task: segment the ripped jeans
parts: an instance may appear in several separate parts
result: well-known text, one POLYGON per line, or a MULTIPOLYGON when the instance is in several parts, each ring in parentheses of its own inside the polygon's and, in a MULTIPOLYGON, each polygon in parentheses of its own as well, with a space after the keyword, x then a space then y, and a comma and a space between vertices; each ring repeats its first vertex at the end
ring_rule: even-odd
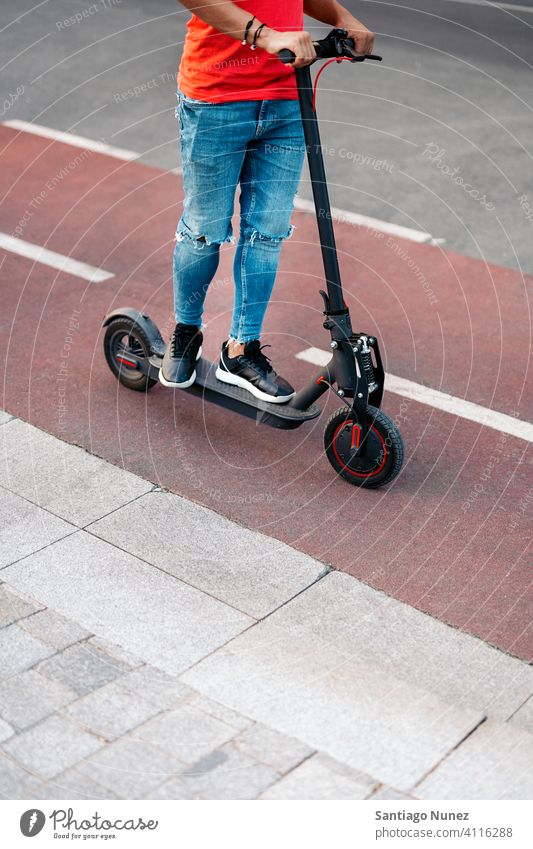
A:
POLYGON ((218 267, 221 243, 234 242, 231 223, 236 188, 240 183, 240 233, 234 260, 235 301, 229 338, 242 343, 258 339, 275 280, 282 241, 292 233, 290 221, 304 157, 305 145, 298 100, 237 101, 215 104, 193 100, 178 92, 177 116, 179 121, 185 195, 183 213, 177 227, 173 267, 175 313, 177 322, 201 326, 205 295, 218 267))

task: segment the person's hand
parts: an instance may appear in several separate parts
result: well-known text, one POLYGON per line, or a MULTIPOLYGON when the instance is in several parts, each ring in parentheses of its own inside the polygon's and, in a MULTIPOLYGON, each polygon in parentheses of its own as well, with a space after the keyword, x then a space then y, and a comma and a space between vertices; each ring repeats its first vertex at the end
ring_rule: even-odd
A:
POLYGON ((304 31, 282 32, 269 28, 265 28, 259 35, 257 42, 257 46, 261 47, 271 54, 277 54, 283 49, 289 49, 296 55, 296 59, 289 66, 295 68, 311 64, 316 57, 316 54, 310 34, 304 31))
POLYGON ((337 27, 347 30, 348 34, 355 42, 355 53, 359 55, 369 54, 373 52, 374 44, 374 33, 367 29, 359 20, 349 14, 341 21, 337 23, 337 27))

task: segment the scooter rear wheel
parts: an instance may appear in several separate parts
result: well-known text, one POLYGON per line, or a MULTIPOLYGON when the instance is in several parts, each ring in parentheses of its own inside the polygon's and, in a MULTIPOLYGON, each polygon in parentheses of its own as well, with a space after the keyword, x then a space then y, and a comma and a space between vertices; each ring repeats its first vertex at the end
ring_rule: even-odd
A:
POLYGON ((354 452, 360 437, 360 427, 352 427, 354 417, 345 405, 333 413, 327 421, 324 433, 324 444, 327 458, 337 473, 352 485, 370 487, 378 487, 393 480, 399 472, 402 465, 404 452, 401 434, 392 420, 383 411, 371 406, 367 406, 367 420, 368 428, 365 452, 359 455, 354 452))
POLYGON ((158 382, 141 371, 136 363, 137 358, 148 359, 151 353, 150 341, 142 329, 131 319, 119 316, 111 321, 107 327, 104 339, 104 352, 106 360, 111 370, 120 383, 130 389, 137 391, 146 391, 158 382), (128 360, 128 355, 135 355, 132 359, 128 360))

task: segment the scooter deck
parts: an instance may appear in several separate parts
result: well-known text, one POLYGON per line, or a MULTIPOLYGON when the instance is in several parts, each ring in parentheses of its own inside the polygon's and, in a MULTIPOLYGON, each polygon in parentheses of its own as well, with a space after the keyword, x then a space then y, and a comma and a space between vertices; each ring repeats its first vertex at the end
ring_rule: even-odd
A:
MULTIPOLYGON (((254 419, 259 423, 282 429, 294 429, 303 423, 319 416, 322 408, 318 404, 313 404, 305 410, 299 410, 291 406, 291 402, 284 404, 274 404, 259 400, 246 390, 223 382, 216 378, 217 363, 201 358, 196 365, 196 381, 191 387, 177 391, 196 395, 245 416, 254 419)), ((155 369, 159 369, 162 360, 157 356, 152 356, 149 361, 155 369)))

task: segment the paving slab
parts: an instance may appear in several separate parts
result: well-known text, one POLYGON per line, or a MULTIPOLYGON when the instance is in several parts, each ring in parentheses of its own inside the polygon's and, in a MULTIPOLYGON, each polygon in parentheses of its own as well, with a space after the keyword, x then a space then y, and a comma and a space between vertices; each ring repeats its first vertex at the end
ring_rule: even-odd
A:
POLYGON ((116 683, 112 683, 94 691, 65 708, 63 713, 94 734, 109 741, 116 739, 158 713, 160 709, 138 695, 124 690, 116 683))
POLYGON ((401 793, 393 788, 386 786, 382 786, 369 797, 373 801, 382 801, 380 800, 392 801, 415 800, 415 797, 410 795, 401 793))
POLYGON ((72 620, 62 616, 50 608, 47 608, 19 622, 20 627, 34 637, 51 646, 57 650, 61 650, 79 641, 84 640, 91 636, 91 632, 72 620))
POLYGON ((183 771, 181 775, 164 783, 150 793, 148 798, 157 799, 250 800, 254 799, 263 791, 279 779, 281 775, 270 767, 246 755, 230 743, 217 749, 183 771))
POLYGON ((83 696, 109 683, 130 669, 127 665, 96 646, 83 642, 71 646, 41 664, 38 668, 40 673, 54 681, 58 681, 76 692, 77 696, 83 696))
POLYGON ((77 762, 93 753, 102 746, 102 742, 93 735, 82 730, 70 721, 58 716, 54 716, 3 743, 4 750, 28 770, 44 779, 48 779, 60 773, 77 762))
POLYGON ((2 410, 0 410, 0 425, 2 425, 6 423, 12 419, 13 417, 12 415, 2 410))
POLYGON ((107 788, 79 772, 74 767, 42 784, 31 798, 68 799, 108 799, 112 800, 118 798, 111 789, 107 788))
POLYGON ((14 728, 2 719, 0 719, 0 743, 8 739, 13 736, 15 732, 14 728))
POLYGON ((39 604, 12 591, 4 583, 0 587, 0 628, 26 617, 43 608, 39 604))
POLYGON ((97 649, 103 651, 117 660, 120 661, 132 669, 143 666, 145 661, 118 645, 100 637, 92 636, 87 642, 89 646, 93 646, 97 649))
POLYGON ((292 634, 311 639, 315 638, 338 647, 385 673, 389 673, 415 686, 420 687, 459 707, 464 706, 479 710, 494 718, 507 719, 533 691, 533 667, 431 617, 340 572, 332 572, 272 616, 272 621, 292 634))
POLYGON ((457 707, 438 698, 432 693, 402 681, 389 673, 383 673, 337 645, 306 634, 296 634, 274 622, 275 615, 257 625, 198 664, 181 677, 186 683, 236 710, 307 744, 362 772, 372 775, 378 781, 405 791, 421 778, 482 721, 484 715, 480 711, 457 707))
POLYGON ((6 582, 22 591, 32 590, 45 604, 76 620, 96 635, 120 646, 146 661, 170 673, 182 671, 249 626, 254 620, 198 590, 85 532, 78 533, 5 570, 4 575, 6 582))
POLYGON ((238 750, 249 756, 269 765, 278 772, 283 774, 294 768, 300 763, 314 754, 314 750, 300 741, 282 734, 275 730, 264 725, 258 723, 249 729, 238 735, 235 739, 234 744, 238 750))
POLYGON ((521 728, 533 734, 533 697, 530 697, 512 716, 509 721, 511 724, 521 728))
POLYGON ((256 618, 261 618, 315 581, 326 570, 323 564, 276 540, 243 527, 206 508, 171 493, 150 492, 130 505, 114 512, 91 526, 90 531, 104 539, 256 618))
MULTIPOLYGON (((73 532, 75 528, 70 524, 38 506, 8 490, 0 488, 0 525, 2 529, 0 540, 0 568, 16 561, 73 532)), ((0 478, 2 464, 0 460, 0 478)))
POLYGON ((416 796, 425 799, 490 799, 531 800, 533 796, 533 735, 509 723, 487 722, 479 728, 441 763, 438 768, 413 790, 416 796))
POLYGON ((0 679, 7 678, 25 670, 53 654, 53 649, 28 634, 15 623, 0 629, 0 656, 2 660, 0 667, 0 679))
POLYGON ((121 688, 140 695, 148 701, 161 709, 168 709, 192 698, 197 698, 198 694, 174 676, 169 675, 153 666, 146 665, 122 676, 120 680, 121 688))
POLYGON ((5 753, 0 751, 0 798, 9 799, 21 799, 32 798, 32 793, 40 786, 40 779, 24 768, 5 753))
POLYGON ((59 440, 21 420, 15 419, 0 428, 0 448, 2 459, 0 466, 0 484, 77 526, 82 526, 99 518, 151 489, 150 483, 122 469, 112 465, 88 453, 81 448, 59 440))
POLYGON ((190 691, 194 694, 189 700, 189 704, 196 709, 200 709, 205 713, 226 724, 239 731, 245 731, 253 726, 254 722, 249 718, 232 710, 226 706, 195 691, 190 691))
POLYGON ((322 754, 318 753, 305 761, 278 782, 263 793, 260 798, 266 800, 345 800, 364 799, 369 796, 376 785, 376 781, 369 776, 358 772, 335 760, 322 754))
POLYGON ((183 767, 181 763, 157 746, 126 736, 104 747, 92 757, 78 763, 75 768, 78 772, 112 791, 120 799, 141 799, 154 788, 166 780, 174 777, 182 771, 183 767))
POLYGON ((160 714, 132 731, 130 736, 135 739, 156 745, 173 756, 183 764, 190 765, 197 761, 236 736, 238 729, 204 712, 196 704, 188 702, 171 710, 160 714))
POLYGON ((0 715, 17 729, 22 730, 42 720, 76 699, 77 695, 74 690, 58 681, 51 680, 34 669, 30 669, 3 682, 0 691, 0 715))

